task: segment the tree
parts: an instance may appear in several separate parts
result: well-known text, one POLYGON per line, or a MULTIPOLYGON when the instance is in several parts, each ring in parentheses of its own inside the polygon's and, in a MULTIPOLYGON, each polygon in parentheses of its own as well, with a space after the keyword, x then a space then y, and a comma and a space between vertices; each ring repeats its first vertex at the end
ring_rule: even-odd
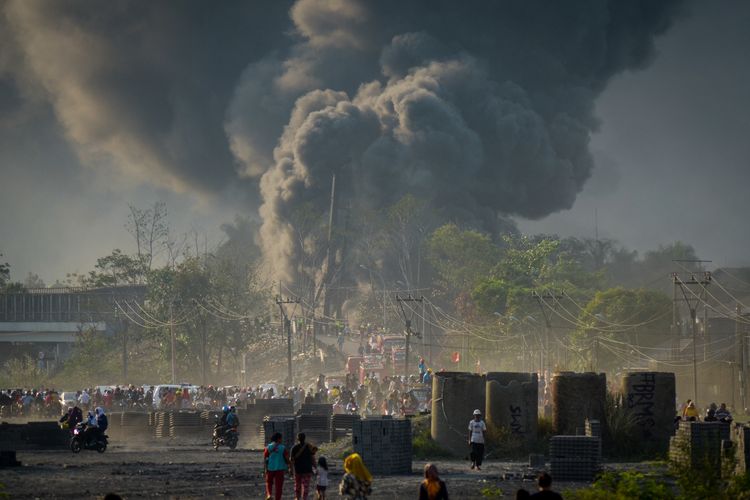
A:
POLYGON ((166 206, 165 202, 155 202, 152 207, 141 209, 129 204, 129 213, 125 228, 135 238, 136 248, 136 257, 146 271, 152 269, 154 259, 166 250, 171 248, 169 237, 169 229, 166 206))
POLYGON ((618 287, 599 292, 581 309, 577 319, 579 326, 573 338, 574 344, 592 360, 593 366, 581 367, 591 369, 602 369, 612 372, 624 366, 624 359, 641 359, 652 354, 648 349, 658 346, 660 342, 668 338, 671 321, 672 300, 663 292, 645 289, 629 289, 618 287), (640 352, 630 352, 630 346, 635 346, 640 352))
POLYGON ((46 286, 45 282, 35 273, 28 272, 26 279, 24 281, 23 286, 28 289, 31 288, 45 288, 46 286))
MULTIPOLYGON (((0 260, 0 290, 4 289, 10 280, 10 265, 6 262, 4 263, 0 260)), ((0 258, 4 255, 0 253, 0 258)))
POLYGON ((120 249, 114 249, 110 255, 97 259, 94 270, 90 271, 87 276, 82 279, 84 285, 98 287, 107 287, 143 283, 145 280, 146 270, 140 257, 133 257, 123 253, 120 249))
POLYGON ((491 240, 489 236, 474 230, 462 230, 457 225, 450 223, 437 228, 430 237, 427 243, 428 258, 437 273, 439 286, 445 290, 455 293, 465 293, 472 289, 481 278, 487 276, 500 259, 501 251, 491 240))

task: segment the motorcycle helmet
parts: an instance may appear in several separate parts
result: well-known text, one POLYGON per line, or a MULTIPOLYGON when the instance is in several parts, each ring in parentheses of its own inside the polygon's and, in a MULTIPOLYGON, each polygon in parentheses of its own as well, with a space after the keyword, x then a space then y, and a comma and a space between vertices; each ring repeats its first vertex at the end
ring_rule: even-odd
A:
POLYGON ((230 406, 229 409, 230 412, 236 412, 236 407, 234 406, 230 406))
POLYGON ((226 405, 222 407, 222 411, 225 413, 228 413, 230 410, 229 406, 226 406, 226 405))

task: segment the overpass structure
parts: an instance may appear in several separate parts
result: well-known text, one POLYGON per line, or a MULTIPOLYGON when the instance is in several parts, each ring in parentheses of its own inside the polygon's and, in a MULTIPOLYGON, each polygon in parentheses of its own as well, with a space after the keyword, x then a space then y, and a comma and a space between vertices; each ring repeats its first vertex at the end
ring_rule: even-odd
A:
POLYGON ((118 326, 116 310, 116 301, 134 301, 143 302, 146 292, 145 284, 96 288, 43 288, 25 289, 19 292, 0 294, 0 346, 33 344, 41 359, 46 356, 56 359, 64 358, 80 332, 92 330, 104 334, 112 334, 118 326))

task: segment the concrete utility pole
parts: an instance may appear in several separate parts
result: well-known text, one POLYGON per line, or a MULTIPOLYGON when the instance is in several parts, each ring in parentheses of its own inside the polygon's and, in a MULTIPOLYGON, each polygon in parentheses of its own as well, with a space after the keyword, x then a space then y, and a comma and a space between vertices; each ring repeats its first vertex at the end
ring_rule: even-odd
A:
POLYGON ((396 300, 399 305, 403 318, 405 326, 406 343, 405 350, 404 376, 408 379, 409 372, 408 368, 409 364, 410 344, 410 338, 412 334, 420 338, 423 336, 420 332, 413 332, 411 328, 413 313, 407 317, 404 307, 404 303, 416 302, 423 303, 424 297, 415 298, 410 294, 406 297, 402 297, 396 294, 396 300))
POLYGON ((174 301, 170 301, 170 320, 169 324, 170 330, 171 354, 171 374, 172 384, 176 384, 176 362, 175 345, 174 324, 173 309, 174 301))
POLYGON ((747 407, 745 386, 746 382, 746 365, 745 354, 746 352, 745 337, 742 333, 741 329, 740 320, 742 313, 742 307, 738 302, 736 305, 735 332, 735 359, 738 372, 739 381, 740 403, 741 401, 743 411, 747 407))
POLYGON ((276 303, 279 307, 281 315, 281 319, 283 327, 286 331, 287 341, 288 380, 288 385, 293 385, 292 357, 291 336, 291 322, 288 317, 284 308, 284 304, 299 304, 301 300, 297 297, 291 298, 284 298, 280 295, 276 297, 276 303))
POLYGON ((698 386, 697 363, 697 310, 698 306, 701 302, 705 303, 706 286, 710 284, 711 280, 711 272, 704 272, 704 276, 702 280, 697 280, 692 273, 688 280, 684 281, 680 278, 678 273, 673 273, 673 282, 679 287, 690 313, 691 328, 693 344, 693 397, 695 401, 698 401, 698 386), (697 295, 686 287, 700 285, 702 290, 697 295), (689 291, 693 297, 687 297, 689 291))

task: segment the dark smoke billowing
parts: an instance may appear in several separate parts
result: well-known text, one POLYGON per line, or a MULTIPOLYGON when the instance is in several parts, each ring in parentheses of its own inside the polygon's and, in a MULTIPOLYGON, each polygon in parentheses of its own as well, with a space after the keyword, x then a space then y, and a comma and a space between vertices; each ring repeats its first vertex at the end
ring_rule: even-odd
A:
POLYGON ((298 259, 290 215, 299 206, 310 206, 324 213, 332 174, 339 173, 346 183, 339 188, 361 203, 377 209, 411 193, 430 201, 433 206, 491 228, 498 215, 519 215, 533 219, 571 206, 594 167, 587 144, 598 123, 593 113, 594 101, 614 74, 646 65, 653 53, 653 38, 671 25, 679 2, 594 0, 581 2, 536 1, 466 2, 440 1, 405 2, 329 1, 299 0, 290 12, 301 40, 283 60, 274 55, 248 69, 236 94, 227 128, 235 152, 249 175, 261 175, 262 243, 277 272, 286 279, 295 279, 294 266, 298 259), (273 131, 286 111, 291 113, 277 142, 273 131))
POLYGON ((352 0, 244 1, 120 2, 9 0, 0 5, 0 113, 11 98, 42 101, 50 105, 64 134, 85 164, 115 169, 141 181, 183 192, 215 195, 239 187, 260 205, 262 246, 279 276, 292 280, 299 260, 289 215, 303 205, 325 213, 332 173, 338 173, 339 190, 368 208, 382 208, 410 192, 457 218, 491 229, 501 215, 539 217, 571 206, 593 169, 587 143, 597 124, 592 104, 615 73, 646 66, 653 54, 653 38, 668 29, 678 13, 680 0, 584 0, 573 2, 550 0, 455 1, 451 0, 352 0))

